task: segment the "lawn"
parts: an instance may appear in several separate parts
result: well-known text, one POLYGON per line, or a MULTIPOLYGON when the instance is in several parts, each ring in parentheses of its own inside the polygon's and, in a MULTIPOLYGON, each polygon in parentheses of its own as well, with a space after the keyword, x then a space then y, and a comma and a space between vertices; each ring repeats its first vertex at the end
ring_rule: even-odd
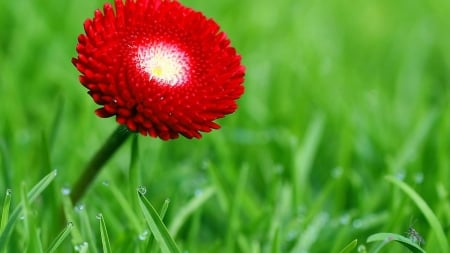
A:
POLYGON ((169 247, 174 240, 180 252, 222 253, 333 252, 450 252, 450 2, 443 0, 418 1, 410 0, 323 1, 291 0, 278 1, 260 0, 185 0, 181 2, 215 19, 228 35, 246 67, 245 93, 238 101, 239 107, 236 112, 218 121, 222 128, 203 135, 201 139, 179 139, 167 141, 139 135, 132 135, 106 165, 79 203, 72 206, 68 194, 86 164, 117 126, 114 118, 102 119, 93 114, 98 107, 78 80, 79 73, 70 61, 76 54, 77 36, 83 32, 83 20, 92 17, 95 9, 102 7, 103 1, 16 0, 0 2, 0 215, 0 252, 179 252, 169 247), (161 216, 165 227, 158 223, 161 216))

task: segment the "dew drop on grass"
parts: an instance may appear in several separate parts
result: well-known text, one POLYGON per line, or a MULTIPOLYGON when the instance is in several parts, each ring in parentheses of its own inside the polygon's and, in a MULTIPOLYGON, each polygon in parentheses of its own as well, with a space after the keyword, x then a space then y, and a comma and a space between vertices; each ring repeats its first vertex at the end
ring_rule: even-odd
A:
POLYGON ((357 219, 352 222, 352 226, 357 229, 362 227, 363 226, 363 222, 359 219, 357 219))
POLYGON ((291 231, 288 231, 286 238, 287 241, 291 241, 295 240, 298 236, 298 231, 294 230, 289 230, 291 231))
POLYGON ((12 194, 12 189, 7 189, 6 191, 6 195, 9 196, 13 195, 12 194))
POLYGON ((148 238, 149 232, 148 230, 145 230, 141 233, 140 233, 138 237, 140 241, 141 240, 142 241, 148 238))
POLYGON ((96 216, 96 219, 101 220, 103 217, 102 213, 98 213, 96 216))
POLYGON ((403 171, 398 171, 395 175, 395 176, 398 180, 403 181, 405 177, 405 172, 403 171))
POLYGON ((82 251, 88 247, 88 243, 87 242, 83 242, 74 246, 74 250, 78 252, 82 251))
POLYGON ((71 189, 68 187, 63 187, 61 190, 62 194, 67 196, 68 195, 71 193, 71 189))
POLYGON ((424 174, 421 172, 419 172, 415 174, 414 179, 415 183, 419 184, 423 183, 424 178, 424 174))
POLYGON ((109 181, 108 180, 104 180, 102 183, 103 186, 109 186, 109 181))
POLYGON ((139 186, 138 186, 137 190, 140 194, 145 195, 147 191, 146 187, 141 185, 139 186))
POLYGON ((363 245, 359 245, 357 249, 357 252, 362 253, 366 253, 367 251, 365 246, 363 245))
POLYGON ((74 209, 75 209, 76 212, 80 212, 84 210, 85 206, 84 204, 79 204, 77 205, 76 205, 74 209))
POLYGON ((22 214, 19 218, 19 220, 24 220, 25 218, 24 214, 23 216, 22 214))
POLYGON ((201 196, 203 194, 203 190, 201 189, 197 189, 194 191, 194 195, 197 196, 201 196))
POLYGON ((350 215, 347 213, 345 214, 343 214, 339 219, 340 224, 345 225, 349 224, 351 219, 350 215))

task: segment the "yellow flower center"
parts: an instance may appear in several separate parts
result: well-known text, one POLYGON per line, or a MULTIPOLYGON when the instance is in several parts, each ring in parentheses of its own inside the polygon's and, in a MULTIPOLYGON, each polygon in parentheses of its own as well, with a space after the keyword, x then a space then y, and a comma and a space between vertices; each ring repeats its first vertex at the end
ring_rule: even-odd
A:
POLYGON ((148 46, 139 47, 136 59, 136 61, 139 67, 149 75, 149 79, 158 81, 158 82, 173 86, 184 83, 188 78, 189 63, 187 54, 174 46, 166 43, 161 43, 157 44, 152 44, 148 46))

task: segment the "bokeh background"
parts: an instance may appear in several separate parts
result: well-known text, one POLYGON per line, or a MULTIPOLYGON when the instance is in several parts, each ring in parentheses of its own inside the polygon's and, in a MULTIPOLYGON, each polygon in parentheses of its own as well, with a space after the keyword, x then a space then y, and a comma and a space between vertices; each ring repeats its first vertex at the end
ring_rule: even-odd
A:
MULTIPOLYGON (((318 1, 296 0, 218 0, 214 1, 182 0, 184 4, 213 17, 221 25, 242 57, 247 70, 245 83, 246 91, 240 100, 237 112, 219 121, 223 129, 206 134, 199 140, 180 139, 166 142, 148 137, 136 137, 139 148, 139 184, 146 186, 148 199, 159 208, 166 198, 171 200, 165 220, 169 225, 192 200, 208 189, 214 192, 184 220, 176 237, 180 247, 193 252, 337 252, 353 239, 358 239, 359 249, 373 247, 365 242, 368 236, 377 232, 391 232, 405 235, 411 225, 427 240, 424 248, 431 252, 442 252, 442 244, 415 202, 384 178, 388 175, 403 180, 425 200, 438 217, 448 243, 450 235, 450 157, 450 2, 443 0, 418 1, 412 0, 318 1)), ((83 21, 104 3, 99 0, 15 0, 0 2, 0 193, 13 189, 13 204, 19 203, 22 184, 30 187, 53 169, 58 169, 57 179, 35 205, 43 244, 47 245, 59 231, 59 223, 55 219, 62 201, 61 189, 70 187, 94 152, 117 126, 114 119, 99 119, 94 113, 96 106, 78 81, 78 73, 71 63, 83 21)), ((109 229, 111 243, 117 252, 139 252, 144 246, 138 236, 145 232, 145 223, 130 226, 128 221, 133 218, 123 210, 128 208, 141 217, 132 193, 136 186, 128 184, 131 140, 111 160, 83 201, 81 208, 92 226, 94 236, 86 236, 81 225, 81 237, 90 239, 90 251, 101 245, 95 214, 102 212, 109 229)), ((28 239, 20 222, 14 234, 23 241, 11 242, 11 249, 24 250, 28 239)), ((383 252, 402 252, 402 246, 391 245, 383 252)), ((79 242, 72 238, 62 246, 70 249, 79 242)))

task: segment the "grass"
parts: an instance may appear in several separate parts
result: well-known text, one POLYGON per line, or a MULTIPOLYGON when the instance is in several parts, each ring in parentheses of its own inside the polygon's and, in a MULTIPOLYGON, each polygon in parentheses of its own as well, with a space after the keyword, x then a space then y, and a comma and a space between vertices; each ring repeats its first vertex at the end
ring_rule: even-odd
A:
POLYGON ((228 0, 214 1, 186 0, 182 2, 216 19, 228 34, 247 68, 244 96, 239 101, 240 108, 236 113, 219 121, 223 128, 204 135, 201 140, 180 139, 166 142, 140 136, 130 139, 108 163, 80 204, 72 207, 67 192, 91 157, 118 125, 111 119, 100 119, 93 114, 96 106, 78 81, 78 73, 69 61, 75 54, 76 37, 82 30, 82 22, 102 5, 102 1, 17 0, 0 2, 0 142, 1 250, 7 252, 120 252, 262 252, 446 252, 450 238, 450 71, 450 2, 442 0, 418 1, 308 1, 228 0), (407 233, 411 225, 425 240, 425 244, 412 246, 407 233), (139 185, 146 188, 145 196, 135 193, 139 185))

